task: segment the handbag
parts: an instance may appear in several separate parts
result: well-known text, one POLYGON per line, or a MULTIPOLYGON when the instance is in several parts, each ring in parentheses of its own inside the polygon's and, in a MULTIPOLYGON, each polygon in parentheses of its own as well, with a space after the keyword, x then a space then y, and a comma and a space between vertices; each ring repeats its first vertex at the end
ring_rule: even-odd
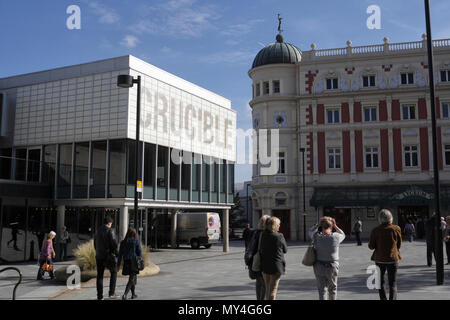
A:
POLYGON ((311 243, 307 249, 304 255, 302 260, 302 264, 306 266, 312 266, 315 264, 316 260, 316 254, 314 246, 315 235, 314 235, 311 243))
POLYGON ((145 268, 144 258, 143 260, 142 256, 136 256, 136 261, 138 270, 141 271, 145 268))
POLYGON ((50 262, 49 264, 48 258, 45 263, 42 266, 42 270, 45 272, 52 272, 53 270, 53 266, 50 262))
POLYGON ((252 265, 251 270, 255 272, 257 272, 261 271, 261 261, 260 248, 262 236, 262 232, 259 238, 259 240, 256 254, 253 257, 252 265))

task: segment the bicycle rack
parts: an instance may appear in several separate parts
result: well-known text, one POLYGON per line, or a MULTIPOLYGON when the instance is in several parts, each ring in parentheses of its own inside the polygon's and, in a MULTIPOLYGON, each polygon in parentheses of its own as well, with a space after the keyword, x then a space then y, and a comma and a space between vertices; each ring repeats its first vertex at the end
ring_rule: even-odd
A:
POLYGON ((13 270, 18 272, 19 276, 19 280, 14 287, 13 292, 12 300, 16 300, 16 290, 20 283, 21 283, 22 279, 22 275, 19 269, 14 267, 8 267, 3 269, 2 270, 1 268, 0 273, 9 270, 13 270))

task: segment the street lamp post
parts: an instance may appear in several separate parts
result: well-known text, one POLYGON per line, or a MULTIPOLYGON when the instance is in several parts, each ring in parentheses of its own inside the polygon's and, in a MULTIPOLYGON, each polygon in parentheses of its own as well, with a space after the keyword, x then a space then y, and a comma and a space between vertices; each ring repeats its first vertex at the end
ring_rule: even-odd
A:
POLYGON ((305 148, 300 148, 300 152, 302 153, 302 171, 303 197, 303 224, 304 242, 306 242, 306 212, 305 185, 305 148))
POLYGON ((124 88, 131 88, 135 84, 137 84, 137 103, 136 126, 136 135, 135 158, 135 185, 134 208, 134 227, 138 228, 138 223, 137 225, 138 217, 138 181, 140 181, 139 176, 139 151, 140 129, 140 106, 141 84, 141 76, 139 76, 135 79, 130 75, 119 75, 117 79, 117 86, 124 88))
MULTIPOLYGON (((250 197, 249 196, 248 189, 250 185, 251 184, 247 184, 246 187, 246 193, 247 199, 246 203, 247 213, 247 222, 250 222, 249 217, 249 201, 250 197)), ((252 224, 253 226, 253 223, 252 224)))
POLYGON ((433 155, 434 186, 435 200, 436 225, 435 226, 436 230, 435 249, 437 285, 442 285, 444 281, 443 248, 440 226, 441 221, 440 204, 440 196, 439 173, 439 164, 438 160, 437 143, 436 115, 435 108, 435 89, 434 82, 433 59, 433 50, 431 29, 429 0, 425 0, 426 27, 427 31, 427 46, 428 58, 429 80, 430 91, 431 109, 432 131, 433 155))

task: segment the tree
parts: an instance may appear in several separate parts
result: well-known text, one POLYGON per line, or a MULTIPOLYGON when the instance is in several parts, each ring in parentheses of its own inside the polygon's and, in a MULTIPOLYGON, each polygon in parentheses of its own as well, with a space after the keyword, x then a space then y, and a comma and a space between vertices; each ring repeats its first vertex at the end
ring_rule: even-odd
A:
POLYGON ((230 226, 234 226, 240 222, 245 220, 246 221, 245 211, 243 206, 242 206, 240 197, 238 192, 236 194, 234 198, 234 205, 231 207, 230 212, 230 226))

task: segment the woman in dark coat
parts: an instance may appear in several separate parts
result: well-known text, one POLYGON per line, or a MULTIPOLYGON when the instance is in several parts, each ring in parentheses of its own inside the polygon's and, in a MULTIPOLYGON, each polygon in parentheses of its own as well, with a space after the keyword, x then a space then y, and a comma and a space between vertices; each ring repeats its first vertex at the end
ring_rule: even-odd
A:
POLYGON ((260 251, 261 259, 261 269, 265 284, 266 291, 265 300, 275 300, 279 282, 281 275, 285 273, 285 269, 286 263, 284 258, 284 254, 287 253, 287 245, 283 234, 279 233, 280 223, 281 223, 279 219, 275 217, 269 217, 266 222, 266 229, 262 234, 260 251))
POLYGON ((130 289, 132 293, 132 299, 138 298, 135 292, 135 287, 137 283, 137 275, 139 272, 137 261, 137 256, 142 257, 142 250, 140 242, 137 236, 136 229, 130 227, 124 239, 120 244, 118 260, 117 266, 120 267, 122 257, 124 261, 122 272, 123 275, 129 275, 129 279, 122 299, 126 301, 130 289))

